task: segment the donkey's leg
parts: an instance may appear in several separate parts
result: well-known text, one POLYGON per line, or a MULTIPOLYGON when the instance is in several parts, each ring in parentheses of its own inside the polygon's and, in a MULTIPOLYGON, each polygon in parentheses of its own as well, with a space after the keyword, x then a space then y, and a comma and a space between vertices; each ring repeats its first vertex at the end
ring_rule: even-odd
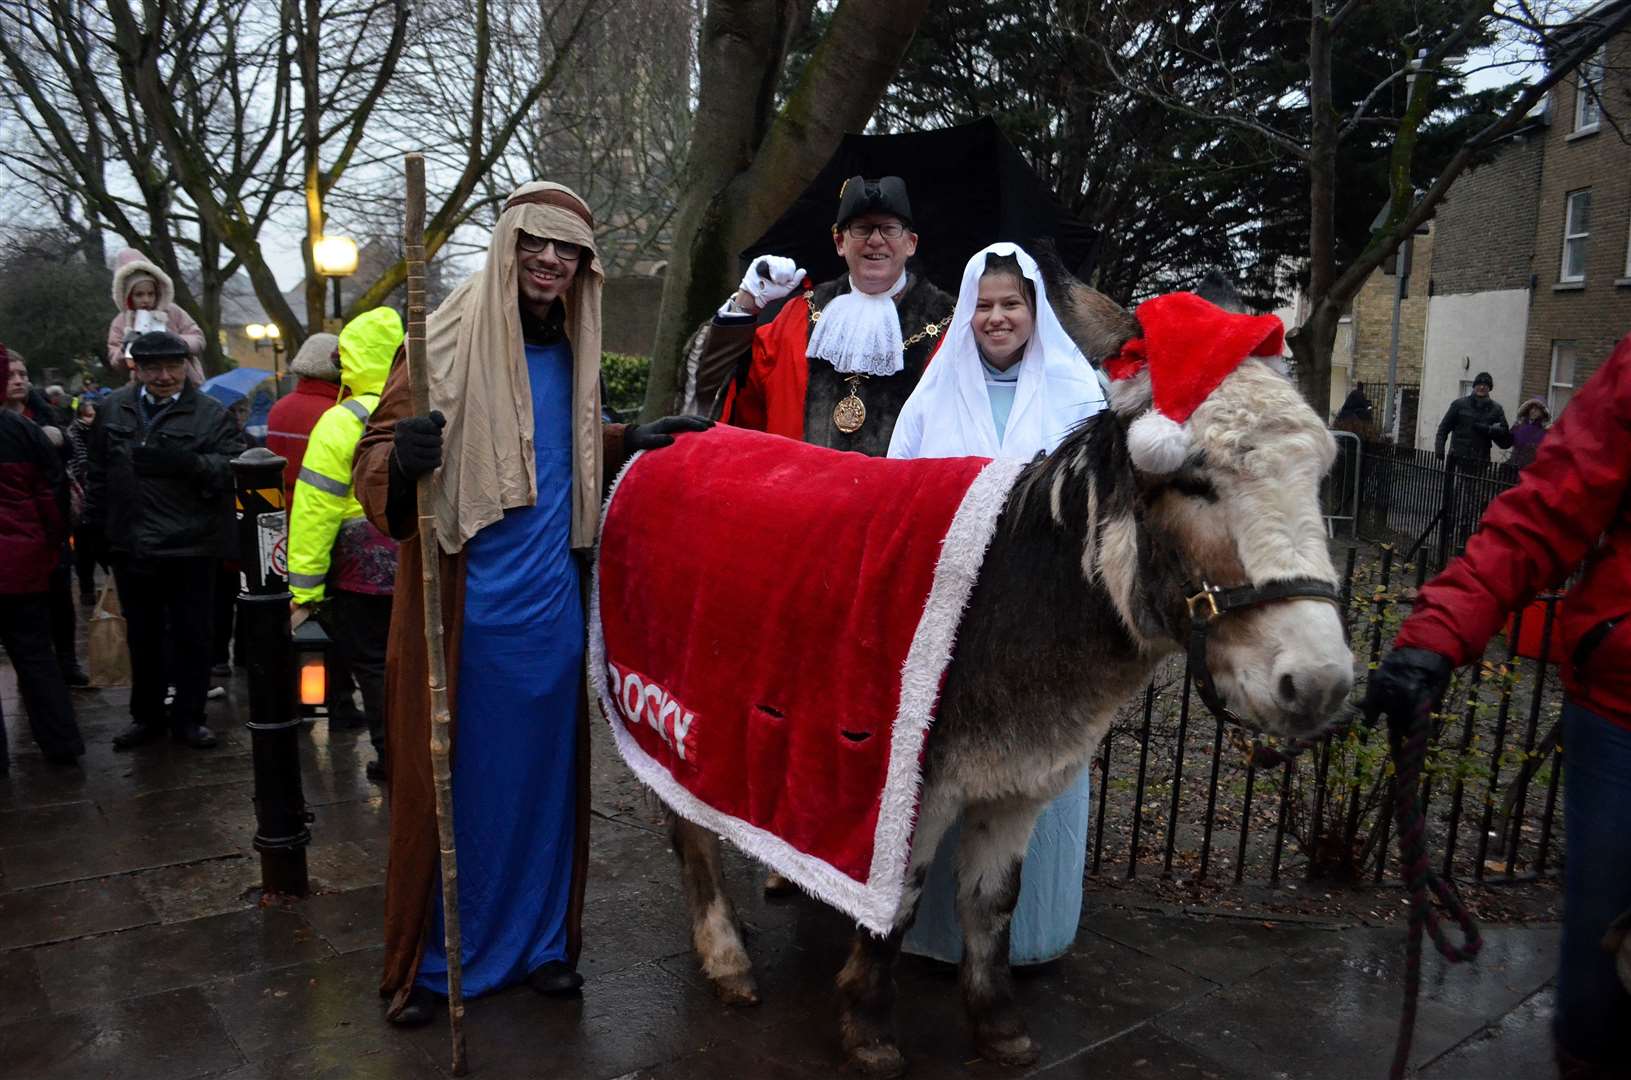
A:
POLYGON ((894 1021, 894 968, 904 937, 915 918, 918 902, 937 848, 956 817, 958 806, 947 790, 931 787, 923 794, 899 911, 889 934, 879 937, 862 927, 857 927, 849 957, 837 979, 840 1002, 840 1035, 849 1065, 870 1078, 900 1077, 907 1065, 897 1043, 894 1021))
POLYGON ((724 890, 719 837, 677 815, 671 815, 671 839, 681 866, 682 884, 692 921, 693 942, 704 973, 709 977, 718 996, 727 1004, 742 1005, 758 1004, 759 998, 748 955, 743 944, 733 908, 724 890))
POLYGON ((1014 1002, 1010 962, 1010 924, 1020 891, 1022 865, 1034 824, 1045 804, 1039 801, 1015 799, 969 806, 965 811, 959 851, 957 907, 966 947, 960 975, 965 1004, 973 1026, 977 1051, 983 1057, 1009 1066, 1032 1065, 1040 1055, 1014 1002))

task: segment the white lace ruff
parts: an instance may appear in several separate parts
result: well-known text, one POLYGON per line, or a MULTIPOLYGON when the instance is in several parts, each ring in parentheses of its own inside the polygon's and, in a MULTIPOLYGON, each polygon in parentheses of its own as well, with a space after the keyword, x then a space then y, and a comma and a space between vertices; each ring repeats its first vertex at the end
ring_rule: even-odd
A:
POLYGON ((886 293, 867 294, 860 291, 851 279, 851 290, 832 299, 822 311, 810 335, 806 356, 826 359, 839 373, 886 376, 900 372, 904 367, 903 344, 899 315, 893 300, 906 286, 905 272, 886 293))

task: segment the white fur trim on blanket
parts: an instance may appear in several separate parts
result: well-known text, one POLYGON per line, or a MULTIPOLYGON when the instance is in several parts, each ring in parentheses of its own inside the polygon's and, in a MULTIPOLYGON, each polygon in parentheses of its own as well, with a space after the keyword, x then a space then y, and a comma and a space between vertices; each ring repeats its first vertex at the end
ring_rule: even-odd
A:
MULTIPOLYGON (((958 628, 1007 496, 1025 461, 998 459, 987 464, 970 484, 947 531, 935 569, 932 586, 903 666, 901 691, 868 879, 862 883, 752 824, 709 807, 678 782, 629 735, 608 692, 604 635, 600 607, 600 563, 597 555, 591 588, 588 657, 591 683, 612 730, 620 754, 639 779, 651 787, 670 808, 701 827, 707 828, 881 936, 891 930, 897 914, 910 855, 920 790, 923 741, 929 729, 958 628)), ((609 508, 632 458, 614 483, 605 502, 609 508)))

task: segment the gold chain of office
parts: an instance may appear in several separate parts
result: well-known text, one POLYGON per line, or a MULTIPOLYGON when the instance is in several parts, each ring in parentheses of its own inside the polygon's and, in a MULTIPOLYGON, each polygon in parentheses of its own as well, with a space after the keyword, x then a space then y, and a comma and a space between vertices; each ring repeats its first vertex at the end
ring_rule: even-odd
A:
MULTIPOLYGON (((902 343, 903 348, 909 348, 927 339, 937 337, 944 332, 951 322, 953 315, 949 314, 940 321, 926 324, 914 334, 904 339, 902 343)), ((813 305, 813 290, 805 290, 804 295, 809 311, 809 321, 812 326, 819 322, 822 312, 813 305)))
MULTIPOLYGON (((835 427, 844 434, 853 434, 863 426, 867 415, 865 405, 858 393, 858 387, 869 377, 863 374, 852 374, 845 379, 849 392, 835 407, 832 418, 835 427)), ((940 321, 925 324, 922 328, 902 342, 903 349, 911 347, 929 338, 936 338, 945 331, 953 316, 949 314, 940 321)), ((812 327, 818 322, 822 312, 813 305, 813 290, 806 290, 804 296, 809 312, 809 320, 812 327)))

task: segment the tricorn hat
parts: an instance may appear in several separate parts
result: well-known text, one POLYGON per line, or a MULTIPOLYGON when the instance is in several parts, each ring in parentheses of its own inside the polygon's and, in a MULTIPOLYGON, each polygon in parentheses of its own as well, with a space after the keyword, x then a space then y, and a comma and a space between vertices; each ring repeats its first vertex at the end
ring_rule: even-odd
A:
POLYGON ((1159 296, 1138 306, 1134 314, 1144 334, 1124 344, 1119 354, 1104 363, 1105 370, 1113 382, 1134 377, 1141 371, 1149 370, 1152 406, 1128 427, 1128 449, 1135 465, 1144 472, 1159 475, 1175 471, 1187 459, 1192 440, 1186 423, 1202 402, 1247 358, 1278 356, 1283 348, 1284 324, 1276 314, 1252 315, 1230 312, 1186 291, 1159 296))
POLYGON ((129 354, 132 361, 137 364, 145 362, 188 358, 189 352, 187 345, 181 338, 167 331, 151 331, 134 338, 129 347, 129 354))
POLYGON ((886 176, 871 180, 858 175, 847 179, 841 188, 835 228, 842 229, 856 217, 869 213, 893 214, 910 226, 913 219, 905 182, 898 176, 886 176))

